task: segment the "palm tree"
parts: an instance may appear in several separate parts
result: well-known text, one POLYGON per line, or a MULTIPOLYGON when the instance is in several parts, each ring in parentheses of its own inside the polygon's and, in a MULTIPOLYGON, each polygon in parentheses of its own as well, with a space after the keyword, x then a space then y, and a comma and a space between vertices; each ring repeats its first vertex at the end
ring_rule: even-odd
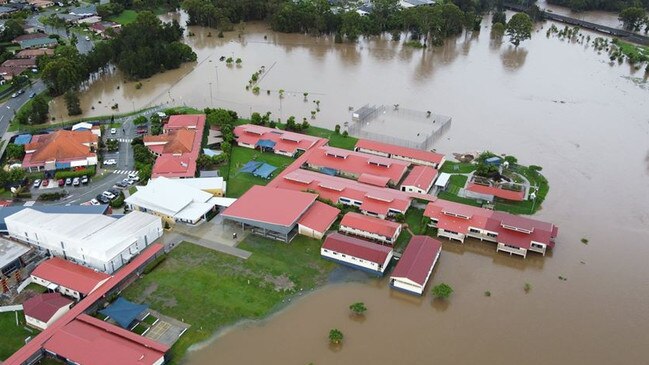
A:
POLYGON ((336 329, 331 329, 329 333, 329 339, 331 344, 339 344, 342 342, 343 338, 344 337, 342 332, 340 330, 336 329))

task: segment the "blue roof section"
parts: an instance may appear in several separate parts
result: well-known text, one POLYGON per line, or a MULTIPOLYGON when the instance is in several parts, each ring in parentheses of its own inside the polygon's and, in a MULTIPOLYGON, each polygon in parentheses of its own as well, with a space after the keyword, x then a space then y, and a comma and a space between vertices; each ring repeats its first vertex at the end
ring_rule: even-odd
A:
POLYGON ((265 179, 268 179, 271 175, 277 168, 277 167, 264 163, 252 173, 255 176, 261 177, 265 179))
POLYGON ((40 212, 46 213, 65 214, 105 214, 110 207, 107 205, 72 205, 68 206, 56 205, 35 205, 33 206, 12 206, 0 208, 0 231, 6 231, 7 227, 5 222, 5 218, 24 209, 33 209, 40 212))
POLYGON ((262 165, 262 162, 254 161, 250 161, 244 165, 240 170, 239 168, 239 172, 252 173, 260 166, 262 165))
POLYGON ((128 329, 131 323, 142 313, 148 309, 147 305, 136 304, 120 297, 106 308, 98 312, 109 317, 122 327, 128 329))
POLYGON ((276 142, 275 142, 271 140, 260 139, 256 144, 256 147, 260 147, 265 148, 274 149, 276 142))
POLYGON ((494 165, 500 165, 501 161, 500 157, 495 156, 493 157, 492 157, 485 159, 485 163, 487 164, 494 165))
POLYGON ((23 134, 17 136, 14 141, 14 144, 19 145, 24 145, 31 142, 32 136, 31 134, 23 134))
POLYGON ((337 170, 332 168, 322 167, 321 169, 320 167, 320 172, 324 174, 332 176, 336 176, 337 172, 337 170))

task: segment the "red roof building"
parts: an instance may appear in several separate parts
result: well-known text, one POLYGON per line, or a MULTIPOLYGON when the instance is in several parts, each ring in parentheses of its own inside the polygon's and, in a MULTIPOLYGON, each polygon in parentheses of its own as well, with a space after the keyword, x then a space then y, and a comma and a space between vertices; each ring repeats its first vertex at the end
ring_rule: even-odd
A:
POLYGON ((43 345, 44 350, 62 358, 71 363, 101 365, 160 365, 164 363, 165 354, 169 350, 168 346, 154 341, 114 325, 105 322, 85 314, 81 314, 52 335, 43 345))
POLYGON ((360 139, 355 146, 355 151, 377 155, 405 161, 414 164, 430 166, 434 168, 439 168, 445 160, 445 156, 438 153, 404 147, 370 140, 360 139))
POLYGON ((358 206, 364 214, 382 218, 398 213, 405 214, 411 203, 412 197, 406 193, 397 190, 374 186, 343 178, 319 173, 307 170, 295 169, 289 172, 281 174, 271 182, 272 185, 280 188, 293 190, 315 192, 323 199, 327 199, 335 203, 358 206))
POLYGON ((23 303, 23 309, 27 324, 40 330, 44 330, 50 325, 63 316, 71 307, 74 301, 63 296, 58 293, 43 293, 45 294, 40 294, 27 300, 23 303))
POLYGON ((97 156, 95 152, 98 145, 98 137, 89 130, 77 131, 58 130, 52 133, 41 135, 34 135, 29 143, 25 145, 25 156, 23 160, 23 168, 31 170, 52 170, 79 167, 93 166, 97 164, 97 156))
POLYGON ((205 122, 205 115, 172 115, 163 129, 163 134, 155 136, 145 136, 143 142, 154 154, 158 156, 152 170, 152 178, 162 177, 173 178, 191 178, 195 177, 196 171, 196 161, 199 156, 205 122))
POLYGON ((2 67, 13 67, 18 69, 23 70, 29 69, 37 67, 35 58, 21 58, 17 59, 9 59, 2 63, 2 67))
POLYGON ((393 250, 389 247, 375 244, 371 242, 337 233, 332 233, 327 236, 321 248, 321 255, 322 257, 339 263, 348 266, 377 275, 382 276, 390 261, 393 255, 393 250))
POLYGON ((410 164, 406 162, 398 160, 327 146, 323 146, 312 151, 306 160, 306 164, 310 169, 319 170, 327 170, 331 173, 342 176, 358 180, 361 175, 368 175, 378 177, 374 178, 364 177, 365 182, 369 180, 380 186, 376 180, 382 178, 388 178, 388 184, 395 187, 401 180, 405 174, 410 164))
POLYGON ((394 288, 419 295, 423 294, 426 285, 432 273, 432 271, 441 253, 442 245, 439 241, 427 236, 415 235, 410 240, 397 265, 393 271, 390 278, 390 285, 394 288))
MULTIPOLYGON (((517 191, 505 189, 499 187, 493 186, 488 186, 480 184, 476 184, 472 182, 469 182, 465 189, 471 192, 483 195, 487 195, 492 197, 496 197, 507 200, 516 201, 521 201, 525 200, 525 192, 521 190, 522 191, 517 191)), ((493 198, 489 199, 493 201, 493 198)))
POLYGON ((34 59, 39 56, 49 55, 53 55, 54 54, 54 50, 53 49, 45 48, 40 48, 36 49, 28 49, 22 50, 15 55, 15 58, 25 59, 30 58, 34 58, 34 59))
POLYGON ((53 290, 57 290, 63 294, 79 299, 91 293, 108 280, 110 276, 104 273, 93 270, 58 257, 53 257, 40 264, 31 274, 32 282, 43 286, 53 290))
POLYGON ((437 236, 457 240, 463 243, 466 236, 498 243, 497 251, 503 251, 525 257, 528 251, 532 251, 545 254, 547 249, 555 247, 555 239, 558 234, 558 228, 553 224, 504 212, 498 212, 487 209, 465 205, 444 200, 438 199, 428 204, 424 212, 424 216, 429 217, 431 221, 430 225, 438 229, 437 236))
POLYGON ((339 231, 344 233, 353 235, 380 242, 384 244, 393 245, 400 234, 402 226, 398 223, 364 215, 359 213, 349 212, 342 219, 340 223, 339 231))
POLYGON ((298 233, 298 222, 312 206, 317 198, 315 194, 283 189, 279 189, 265 186, 255 185, 228 207, 221 215, 226 219, 239 224, 244 228, 250 228, 254 233, 288 242, 298 233))
POLYGON ((277 154, 293 157, 299 152, 307 151, 315 145, 320 138, 262 126, 247 124, 235 127, 234 132, 238 145, 244 147, 253 149, 258 148, 265 150, 270 150, 277 154))
POLYGON ((327 204, 317 201, 316 200, 313 204, 298 222, 298 233, 312 238, 321 239, 337 218, 340 210, 327 204))
POLYGON ((421 194, 427 194, 432 187, 438 174, 437 170, 429 166, 423 165, 418 165, 413 168, 400 186, 401 190, 407 192, 413 192, 421 194))

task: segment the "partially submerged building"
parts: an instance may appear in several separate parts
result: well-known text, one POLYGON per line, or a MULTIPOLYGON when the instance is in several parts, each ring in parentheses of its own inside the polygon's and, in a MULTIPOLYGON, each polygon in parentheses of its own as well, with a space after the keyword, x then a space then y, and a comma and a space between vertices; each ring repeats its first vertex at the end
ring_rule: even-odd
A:
POLYGON ((382 244, 394 245, 401 231, 401 224, 353 212, 347 212, 340 222, 339 231, 343 233, 358 236, 369 240, 376 241, 382 244))
POLYGON ((467 237, 471 237, 497 243, 497 251, 503 251, 525 257, 530 250, 545 255, 547 249, 555 247, 555 239, 558 233, 558 228, 554 224, 503 212, 498 212, 483 208, 470 206, 444 200, 438 199, 427 205, 423 216, 430 217, 430 226, 438 229, 437 237, 444 237, 461 242, 467 237))
POLYGON ((238 146, 254 149, 259 149, 290 157, 294 157, 298 153, 307 151, 315 145, 319 138, 302 134, 261 126, 248 124, 235 127, 234 132, 238 146))
POLYGON ((422 295, 426 285, 439 258, 441 252, 442 246, 439 241, 427 236, 419 235, 415 235, 410 240, 406 248, 390 276, 390 286, 399 290, 418 295, 422 295))
POLYGON ((66 260, 60 257, 54 257, 41 263, 31 274, 31 281, 36 284, 43 286, 49 290, 56 291, 79 300, 93 292, 108 280, 110 276, 106 274, 74 263, 66 260))
POLYGON ((331 233, 326 238, 321 248, 321 255, 322 257, 353 268, 367 272, 375 275, 382 276, 393 256, 393 251, 390 247, 381 245, 357 238, 337 233, 331 233))
POLYGON ((24 209, 10 216, 5 219, 9 235, 13 238, 31 245, 54 256, 59 256, 71 261, 111 274, 156 240, 162 235, 162 224, 159 217, 139 212, 133 212, 119 218, 115 218, 100 214, 55 214, 45 213, 32 209, 24 209))

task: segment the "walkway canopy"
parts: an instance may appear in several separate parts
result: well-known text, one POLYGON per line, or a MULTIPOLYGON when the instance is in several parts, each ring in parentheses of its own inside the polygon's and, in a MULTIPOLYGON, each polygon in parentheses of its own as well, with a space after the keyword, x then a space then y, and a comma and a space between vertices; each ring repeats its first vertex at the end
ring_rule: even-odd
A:
POLYGON ((257 176, 266 179, 268 179, 271 175, 277 168, 277 167, 264 163, 261 166, 256 169, 253 173, 254 176, 257 176))
POLYGON ((128 329, 131 323, 142 313, 148 309, 148 305, 142 305, 133 303, 121 297, 120 297, 106 308, 98 312, 109 317, 116 322, 123 328, 128 329))
POLYGON ((262 162, 254 161, 248 161, 240 170, 239 168, 239 172, 249 173, 253 173, 258 167, 262 165, 262 162))

